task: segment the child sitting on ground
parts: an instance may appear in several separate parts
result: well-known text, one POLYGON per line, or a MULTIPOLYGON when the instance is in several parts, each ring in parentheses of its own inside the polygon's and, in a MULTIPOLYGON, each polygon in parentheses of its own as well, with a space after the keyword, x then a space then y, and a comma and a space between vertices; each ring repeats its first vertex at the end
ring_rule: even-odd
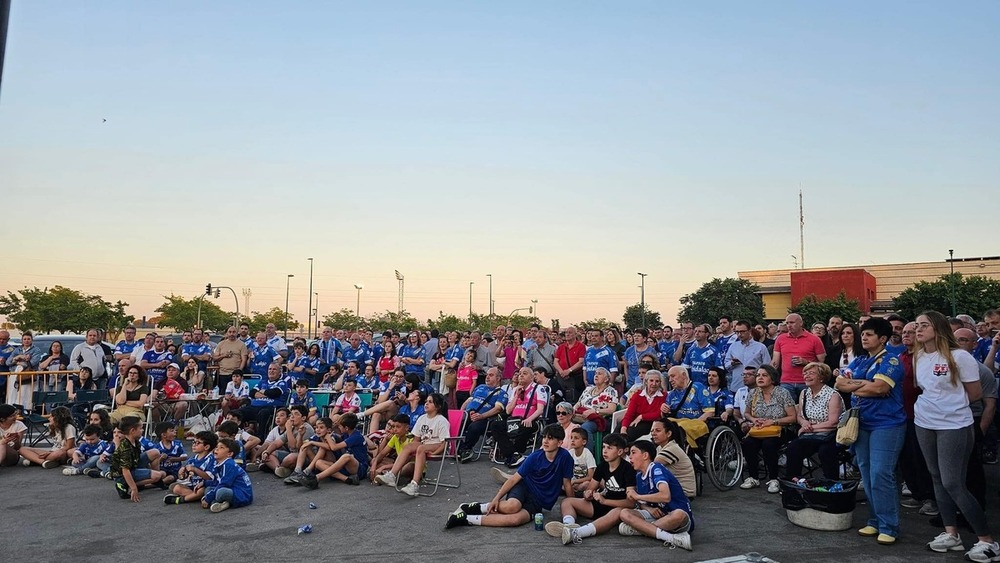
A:
POLYGON ((565 436, 565 430, 558 424, 550 424, 542 429, 542 448, 533 452, 519 466, 517 472, 503 483, 494 498, 488 503, 464 503, 447 518, 446 530, 463 525, 476 525, 500 527, 515 527, 529 522, 534 514, 551 509, 561 492, 571 499, 574 495, 571 484, 573 460, 569 452, 560 446, 565 436))
POLYGON ((232 438, 220 438, 214 450, 214 456, 216 464, 212 472, 212 478, 206 485, 205 493, 201 501, 202 507, 209 509, 214 513, 219 513, 231 507, 235 508, 250 505, 253 501, 252 484, 248 475, 234 460, 235 455, 242 454, 244 447, 232 438))
POLYGON ((195 454, 179 472, 180 480, 171 487, 171 492, 163 498, 165 504, 178 504, 199 501, 204 495, 206 490, 205 483, 213 479, 212 471, 217 463, 212 453, 218 443, 218 438, 215 433, 208 431, 203 431, 196 434, 191 448, 195 454))
POLYGON ((311 471, 314 466, 313 461, 318 457, 324 457, 336 445, 336 437, 334 432, 336 427, 329 417, 324 417, 317 420, 314 432, 309 438, 303 439, 294 459, 294 468, 292 472, 283 482, 290 485, 302 485, 306 477, 305 470, 311 471))
POLYGON ((166 475, 162 471, 140 468, 139 464, 141 454, 139 440, 142 433, 142 426, 138 420, 121 422, 120 428, 122 437, 112 456, 110 476, 115 480, 115 488, 120 498, 126 500, 130 499, 134 502, 140 502, 139 491, 145 486, 153 484, 159 484, 166 475))
POLYGON ((587 448, 587 440, 588 436, 586 430, 578 426, 571 431, 570 452, 574 460, 573 478, 571 482, 574 490, 578 495, 588 488, 593 478, 597 464, 592 453, 587 448))
POLYGON ((288 420, 290 412, 287 407, 281 407, 275 411, 274 427, 268 433, 263 442, 259 445, 251 449, 248 448, 249 453, 245 470, 249 472, 260 470, 261 466, 259 462, 259 458, 263 452, 267 450, 268 446, 280 437, 288 420))
MULTIPOLYGON (((382 484, 375 480, 376 476, 391 469, 395 461, 401 452, 413 439, 409 432, 409 418, 405 415, 397 414, 388 421, 386 427, 386 435, 379 447, 377 454, 372 461, 369 476, 370 481, 377 485, 382 484)), ((408 462, 400 471, 400 479, 407 482, 412 479, 413 462, 408 462)))
POLYGON ((101 471, 97 466, 101 455, 108 451, 108 443, 100 438, 101 430, 99 426, 91 424, 86 426, 83 431, 83 440, 76 445, 78 446, 70 451, 70 461, 72 465, 63 470, 63 475, 76 475, 85 474, 92 477, 100 477, 101 471))
POLYGON ((177 433, 175 423, 168 421, 157 423, 154 430, 158 440, 154 446, 161 454, 159 461, 159 469, 167 474, 163 483, 168 485, 177 479, 178 473, 184 462, 188 457, 182 442, 176 439, 177 433))
POLYGON ((243 445, 245 451, 251 451, 261 444, 261 439, 247 431, 242 420, 242 415, 240 411, 232 411, 226 416, 226 420, 236 423, 239 429, 234 438, 240 441, 243 445))
POLYGON ((602 461, 597 467, 593 477, 583 494, 583 498, 565 498, 561 503, 562 522, 550 522, 545 525, 545 529, 548 534, 561 539, 564 545, 581 543, 583 538, 593 536, 607 532, 619 525, 621 509, 635 507, 635 502, 627 498, 627 493, 635 489, 635 471, 624 457, 629 450, 625 436, 619 433, 611 433, 605 437, 602 448, 602 461), (592 519, 591 523, 581 527, 576 522, 577 515, 592 519))
MULTIPOLYGON (((329 447, 329 452, 337 458, 333 461, 327 456, 316 456, 305 473, 302 484, 308 488, 314 489, 318 487, 320 480, 332 477, 337 480, 353 485, 360 485, 360 476, 367 474, 370 461, 364 437, 358 428, 358 417, 353 413, 344 413, 337 425, 341 435, 340 439, 336 443, 329 447), (313 474, 315 470, 319 470, 318 474, 313 474)), ((322 447, 327 450, 327 445, 322 447)))
POLYGON ((73 423, 71 412, 67 407, 56 407, 49 413, 48 438, 53 447, 47 449, 28 447, 20 447, 19 452, 24 466, 28 466, 33 463, 40 465, 45 469, 51 469, 57 467, 69 459, 69 451, 76 447, 77 435, 77 430, 73 423))

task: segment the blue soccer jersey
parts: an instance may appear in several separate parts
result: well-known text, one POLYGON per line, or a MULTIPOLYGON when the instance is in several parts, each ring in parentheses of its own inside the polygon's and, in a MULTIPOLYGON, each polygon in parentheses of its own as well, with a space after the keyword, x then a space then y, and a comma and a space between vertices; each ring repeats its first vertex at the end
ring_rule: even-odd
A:
POLYGON ((624 359, 628 368, 626 388, 630 388, 635 384, 638 377, 640 360, 645 357, 657 358, 658 354, 656 349, 651 346, 647 346, 645 350, 639 352, 634 345, 625 350, 624 359))
MULTIPOLYGON (((173 355, 167 351, 159 352, 151 350, 144 353, 140 360, 153 364, 165 361, 170 362, 174 361, 173 355)), ((146 372, 153 380, 154 385, 166 378, 166 366, 162 367, 153 367, 145 368, 146 372)))
POLYGON ((707 412, 714 412, 714 404, 707 387, 699 382, 692 382, 689 389, 674 389, 669 392, 666 399, 666 404, 671 410, 671 416, 678 418, 697 419, 707 412))
POLYGON ((555 503, 563 489, 563 479, 572 479, 574 463, 572 455, 565 449, 559 448, 556 452, 555 460, 549 461, 543 450, 537 450, 530 454, 518 468, 517 472, 534 500, 543 508, 550 509, 555 503))
POLYGON ((137 345, 139 345, 139 341, 133 341, 131 344, 123 340, 118 342, 114 350, 114 354, 122 354, 131 355, 137 345))
POLYGON ((465 351, 460 345, 456 344, 454 346, 450 347, 447 351, 445 355, 445 361, 450 362, 453 360, 459 362, 455 364, 456 369, 464 357, 465 351))
MULTIPOLYGON (((213 454, 206 454, 201 457, 196 456, 188 460, 186 465, 190 465, 204 472, 209 475, 209 481, 214 477, 214 468, 217 462, 213 454)), ((196 474, 192 473, 190 477, 190 481, 193 487, 207 480, 196 474)))
POLYGON ((251 373, 259 375, 263 378, 267 377, 268 366, 281 356, 268 346, 261 346, 252 351, 250 357, 250 369, 251 373))
POLYGON ((613 350, 609 346, 605 345, 600 347, 588 347, 585 354, 584 361, 584 369, 587 385, 594 385, 594 378, 597 368, 602 367, 606 368, 612 375, 618 372, 618 360, 613 350))
POLYGON ((686 352, 683 363, 689 370, 691 380, 695 381, 704 385, 708 383, 707 377, 709 368, 723 365, 717 349, 711 343, 707 343, 705 347, 699 347, 695 342, 686 352))
MULTIPOLYGON (((183 345, 181 357, 186 361, 186 357, 190 357, 208 354, 211 355, 211 347, 207 344, 203 343, 199 344, 190 343, 183 345)), ((199 370, 204 371, 206 370, 208 362, 201 360, 197 360, 199 370)))
POLYGON ((86 460, 94 456, 100 455, 106 452, 107 448, 107 442, 103 440, 99 440, 98 442, 91 444, 85 441, 79 442, 77 449, 78 453, 86 460))
POLYGON ((423 404, 418 405, 416 409, 411 409, 411 408, 408 402, 399 408, 399 414, 403 414, 409 417, 410 421, 409 427, 412 430, 418 418, 426 412, 423 404))
POLYGON ((371 363, 372 359, 370 353, 365 348, 360 346, 357 350, 349 346, 341 352, 341 360, 344 365, 351 361, 355 361, 358 363, 359 369, 363 370, 365 365, 371 363))
POLYGON ((289 388, 286 380, 282 379, 273 382, 265 378, 257 387, 255 391, 258 390, 263 392, 273 389, 281 390, 281 396, 274 398, 267 397, 263 398, 252 398, 251 405, 255 407, 275 407, 284 406, 287 401, 289 392, 289 388))
POLYGON ((186 459, 187 455, 183 443, 179 440, 175 440, 168 444, 162 442, 156 442, 154 448, 160 451, 164 455, 160 464, 160 469, 172 475, 176 475, 180 468, 183 464, 183 460, 167 462, 165 458, 172 457, 180 457, 186 459))
POLYGON ((205 496, 206 502, 211 503, 215 501, 215 497, 219 488, 226 488, 232 490, 233 498, 229 501, 232 508, 250 505, 253 501, 252 483, 245 470, 235 462, 233 458, 229 458, 222 463, 215 466, 213 472, 214 479, 209 482, 205 496))
POLYGON ((306 407, 311 410, 316 409, 315 398, 312 392, 307 390, 305 396, 301 396, 297 393, 292 393, 289 402, 289 406, 301 405, 306 407))
POLYGON ((686 496, 681 485, 674 475, 664 466, 657 462, 652 462, 644 473, 637 471, 636 476, 636 492, 641 495, 646 495, 658 493, 660 483, 667 483, 670 495, 670 501, 665 503, 652 503, 646 502, 642 504, 658 508, 665 514, 680 509, 687 513, 691 523, 690 532, 694 532, 694 520, 690 502, 686 496))
MULTIPOLYGON (((399 354, 400 358, 423 359, 423 348, 420 346, 409 346, 407 345, 402 348, 399 354)), ((424 369, 424 365, 412 364, 404 364, 405 373, 410 374, 416 374, 423 377, 424 369)))
POLYGON ((659 362, 661 369, 665 372, 667 368, 673 364, 673 357, 679 343, 676 341, 670 340, 672 341, 660 341, 657 345, 657 349, 659 356, 659 362))

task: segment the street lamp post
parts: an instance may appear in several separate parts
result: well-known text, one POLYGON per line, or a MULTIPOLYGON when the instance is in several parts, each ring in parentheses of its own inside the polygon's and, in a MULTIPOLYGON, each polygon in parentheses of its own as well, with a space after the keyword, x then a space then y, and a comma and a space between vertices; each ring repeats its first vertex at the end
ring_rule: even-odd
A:
POLYGON ((399 270, 395 270, 395 276, 399 283, 398 288, 398 313, 401 314, 403 310, 404 306, 404 277, 399 270))
POLYGON ((469 281, 469 317, 471 322, 473 312, 473 287, 474 281, 469 281))
POLYGON ((307 339, 310 339, 312 335, 312 328, 313 324, 312 319, 313 305, 312 307, 313 285, 313 271, 314 259, 311 257, 307 259, 310 263, 309 295, 309 301, 307 317, 307 339))
POLYGON ((357 292, 356 317, 357 315, 360 319, 360 293, 363 288, 363 284, 355 284, 354 287, 356 288, 357 292))
POLYGON ((287 339, 288 325, 289 293, 290 285, 290 279, 294 277, 294 274, 288 274, 286 280, 286 301, 284 315, 284 335, 283 337, 287 339))
POLYGON ((638 272, 638 274, 641 278, 641 287, 640 285, 641 293, 641 324, 642 328, 646 328, 646 312, 644 296, 644 280, 647 275, 646 273, 638 272))
POLYGON ((314 325, 315 323, 314 330, 318 329, 319 323, 319 315, 318 317, 319 309, 319 296, 318 292, 314 293, 315 299, 315 307, 313 310, 314 325))
POLYGON ((492 285, 492 274, 488 272, 487 276, 489 279, 489 307, 488 307, 491 324, 492 326, 492 321, 494 312, 493 308, 492 285))
POLYGON ((957 307, 955 290, 954 267, 954 250, 949 248, 949 258, 951 273, 949 280, 950 297, 952 308, 952 315, 953 317, 957 315, 957 307))
POLYGON ((531 300, 532 305, 532 309, 529 310, 529 313, 534 315, 534 316, 540 320, 542 318, 538 315, 538 311, 537 306, 538 300, 531 300))

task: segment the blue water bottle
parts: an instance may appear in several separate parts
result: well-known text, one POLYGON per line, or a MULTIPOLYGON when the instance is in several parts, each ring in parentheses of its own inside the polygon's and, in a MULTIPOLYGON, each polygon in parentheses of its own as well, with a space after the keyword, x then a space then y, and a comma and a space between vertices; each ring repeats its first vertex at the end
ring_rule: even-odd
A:
POLYGON ((543 526, 544 520, 543 514, 539 512, 534 515, 534 526, 536 531, 541 531, 545 527, 543 526))

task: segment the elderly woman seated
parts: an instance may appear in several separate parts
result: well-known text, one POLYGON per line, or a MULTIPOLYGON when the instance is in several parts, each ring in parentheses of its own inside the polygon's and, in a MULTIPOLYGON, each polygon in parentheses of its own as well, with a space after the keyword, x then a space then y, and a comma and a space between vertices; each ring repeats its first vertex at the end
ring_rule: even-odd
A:
POLYGON ((801 476, 803 459, 818 453, 824 477, 828 479, 835 479, 839 478, 838 463, 838 446, 835 441, 836 430, 839 418, 844 409, 842 397, 833 388, 825 384, 833 374, 830 367, 824 363, 813 362, 806 365, 803 370, 803 378, 807 387, 798 399, 796 409, 799 427, 798 436, 787 444, 785 474, 788 479, 801 476))

